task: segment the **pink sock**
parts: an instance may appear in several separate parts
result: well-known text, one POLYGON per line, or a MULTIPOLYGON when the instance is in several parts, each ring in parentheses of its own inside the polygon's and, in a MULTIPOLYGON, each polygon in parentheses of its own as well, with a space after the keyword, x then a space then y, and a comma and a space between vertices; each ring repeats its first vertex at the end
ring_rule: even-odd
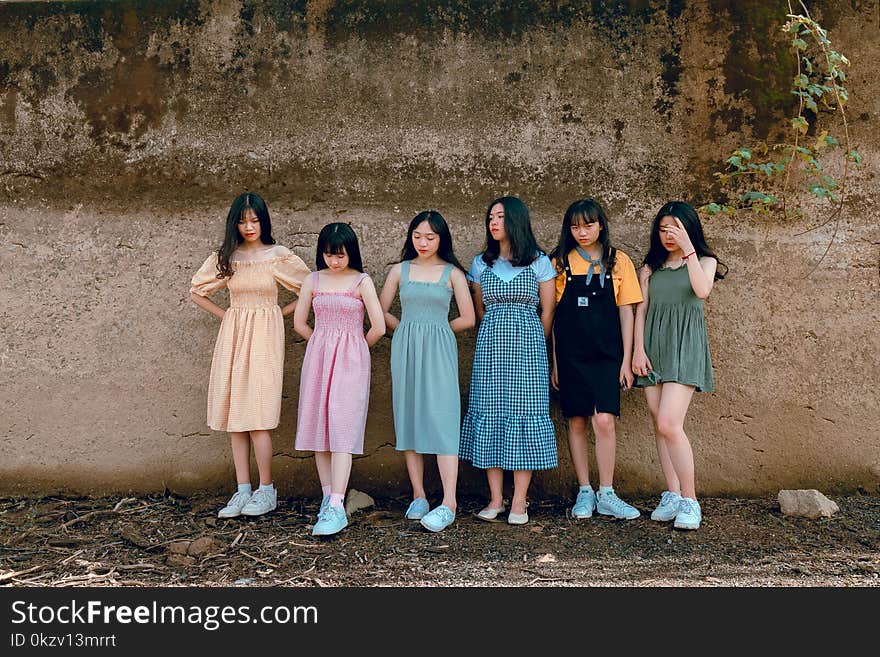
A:
POLYGON ((331 493, 331 485, 325 485, 327 486, 322 486, 322 491, 323 497, 328 497, 331 493))
POLYGON ((343 508, 343 502, 344 494, 336 493, 331 493, 330 498, 329 505, 340 508, 343 508))

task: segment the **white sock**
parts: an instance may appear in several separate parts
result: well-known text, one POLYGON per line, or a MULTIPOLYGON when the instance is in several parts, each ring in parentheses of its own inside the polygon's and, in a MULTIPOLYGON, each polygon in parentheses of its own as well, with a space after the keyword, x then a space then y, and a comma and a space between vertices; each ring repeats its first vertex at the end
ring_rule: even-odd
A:
POLYGON ((322 494, 325 498, 331 495, 331 485, 321 486, 322 490, 322 494))
POLYGON ((579 488, 579 492, 592 492, 592 488, 590 484, 586 484, 588 485, 580 486, 579 488))
POLYGON ((273 492, 274 490, 274 483, 270 483, 270 484, 263 485, 265 484, 260 484, 259 490, 265 492, 273 492))
POLYGON ((251 483, 239 483, 238 486, 238 492, 248 493, 248 494, 252 493, 252 487, 251 483))
POLYGON ((343 502, 344 494, 332 493, 330 497, 329 505, 340 508, 343 508, 343 502))
POLYGON ((605 495, 610 493, 613 492, 613 487, 605 486, 600 486, 599 489, 599 494, 601 495, 605 495))

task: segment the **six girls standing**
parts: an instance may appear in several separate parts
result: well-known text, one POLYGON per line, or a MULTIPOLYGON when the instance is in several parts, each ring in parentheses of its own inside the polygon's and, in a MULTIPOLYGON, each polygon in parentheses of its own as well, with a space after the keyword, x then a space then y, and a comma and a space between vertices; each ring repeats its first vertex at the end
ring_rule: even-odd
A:
POLYGON ((309 270, 301 259, 273 239, 268 208, 261 197, 253 193, 244 193, 235 198, 227 215, 225 235, 221 248, 210 255, 192 279, 191 298, 199 306, 221 319, 212 361, 208 390, 207 423, 213 430, 229 432, 238 488, 227 504, 217 515, 222 518, 262 515, 276 508, 277 496, 271 473, 272 447, 270 431, 279 425, 285 348, 283 317, 293 312, 297 302, 290 303, 280 310, 277 298, 277 284, 298 293, 309 270), (252 493, 249 462, 251 444, 259 472, 260 488, 252 493), (207 298, 222 288, 229 289, 229 306, 225 311, 207 298))
POLYGON ((551 327, 555 300, 555 271, 548 258, 540 250, 533 234, 528 208, 520 199, 507 196, 489 203, 485 217, 486 249, 473 260, 467 279, 472 280, 477 318, 481 320, 474 357, 468 409, 462 424, 459 455, 478 468, 486 470, 490 493, 489 504, 477 514, 483 520, 494 520, 503 510, 503 470, 513 470, 514 492, 507 521, 511 524, 528 523, 527 494, 533 471, 557 467, 557 455, 553 425, 549 417, 548 374, 546 339, 551 327))
POLYGON ((394 331, 391 350, 392 388, 396 449, 404 452, 407 469, 413 490, 413 500, 405 514, 406 518, 419 521, 430 531, 442 531, 454 521, 457 509, 456 496, 460 423, 460 401, 457 346, 454 333, 474 327, 474 310, 464 271, 453 252, 451 234, 446 221, 439 212, 429 210, 416 215, 410 223, 399 263, 393 266, 386 279, 380 299, 386 325, 394 331), (443 490, 443 502, 431 511, 424 489, 424 454, 436 454, 443 490), (399 320, 389 311, 399 286, 401 316, 399 320), (449 322, 449 305, 454 294, 460 316, 449 322))
POLYGON ((343 504, 352 465, 352 454, 363 454, 364 434, 369 399, 371 366, 369 349, 386 333, 383 314, 372 280, 364 273, 357 236, 347 223, 332 223, 324 227, 319 234, 316 255, 316 272, 307 277, 300 292, 300 301, 294 313, 294 328, 308 343, 302 367, 295 446, 297 450, 313 451, 323 495, 313 535, 331 535, 340 531, 349 524, 343 504), (310 305, 314 310, 314 330, 307 323, 310 305), (364 335, 364 308, 370 320, 370 330, 364 335))
POLYGON ((565 213, 558 244, 551 254, 556 271, 556 307, 553 328, 552 384, 559 392, 561 410, 568 423, 569 448, 580 488, 571 512, 574 518, 590 518, 594 511, 620 519, 635 519, 641 512, 615 495, 613 484, 616 450, 615 417, 620 417, 620 390, 632 386, 633 304, 641 302, 642 296, 634 267, 629 257, 611 244, 608 220, 602 206, 592 198, 573 202, 565 213), (590 485, 587 446, 587 418, 594 430, 599 478, 598 497, 590 485))
POLYGON ((191 300, 222 320, 214 350, 208 393, 208 425, 230 433, 238 489, 218 516, 261 515, 276 508, 277 496, 271 476, 271 431, 279 424, 284 352, 283 316, 294 313, 294 327, 308 342, 302 370, 296 449, 314 451, 323 495, 314 535, 333 535, 348 525, 343 503, 354 454, 362 454, 370 381, 370 348, 391 326, 393 399, 397 450, 404 451, 414 497, 405 515, 436 532, 455 521, 458 456, 487 471, 491 499, 477 517, 492 521, 503 511, 503 470, 514 471, 514 491, 508 523, 528 523, 527 494, 533 470, 557 467, 557 457, 547 395, 546 336, 553 325, 552 385, 559 390, 561 409, 568 422, 570 448, 580 488, 571 514, 580 519, 598 513, 631 520, 640 513, 614 494, 615 418, 620 412, 620 391, 634 383, 645 388, 667 489, 650 517, 682 529, 698 529, 702 519, 695 492, 693 453, 683 425, 694 391, 713 391, 714 385, 703 306, 723 265, 706 244, 698 215, 691 205, 677 200, 662 206, 652 224, 649 249, 637 280, 630 257, 610 245, 607 216, 592 198, 574 202, 566 212, 553 263, 538 249, 525 203, 512 196, 492 201, 486 213, 486 249, 474 259, 466 279, 453 252, 449 227, 437 211, 424 211, 411 220, 400 261, 389 273, 380 302, 370 278, 364 273, 357 238, 348 224, 329 224, 319 234, 314 275, 300 258, 273 240, 267 205, 256 193, 238 195, 229 210, 223 245, 207 259, 191 281, 191 300), (459 431, 458 357, 454 333, 473 327, 475 313, 481 321, 474 358, 468 409, 459 431), (431 511, 423 489, 424 454, 436 454, 444 491, 442 503, 431 511), (590 486, 586 439, 586 417, 594 428, 600 485, 597 498, 590 486), (277 306, 277 284, 301 294, 306 303, 277 306), (249 462, 252 443, 260 477, 260 489, 251 489, 249 462), (229 307, 224 311, 207 298, 224 287, 230 291, 229 307), (388 312, 399 287, 401 320, 388 312), (460 315, 449 322, 449 303, 454 295, 460 315), (365 307, 372 325, 364 336, 363 317, 365 307), (307 324, 310 306, 315 310, 315 330, 307 324), (466 281, 470 279, 475 303, 471 303, 466 281))
POLYGON ((692 206, 682 201, 672 201, 661 207, 651 227, 650 244, 639 278, 644 299, 637 307, 635 325, 635 341, 632 366, 637 378, 637 385, 645 386, 646 398, 653 422, 658 454, 667 487, 651 517, 655 521, 673 521, 678 529, 698 529, 702 519, 700 506, 696 499, 693 452, 683 426, 694 391, 711 392, 715 388, 703 306, 716 281, 724 276, 717 271, 719 261, 706 243, 698 214, 692 206))

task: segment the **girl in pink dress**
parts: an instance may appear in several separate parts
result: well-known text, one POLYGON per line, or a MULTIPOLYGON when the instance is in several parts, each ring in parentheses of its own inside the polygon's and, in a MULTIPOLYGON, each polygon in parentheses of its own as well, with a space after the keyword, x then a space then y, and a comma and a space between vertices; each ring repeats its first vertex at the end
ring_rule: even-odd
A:
POLYGON ((357 237, 348 223, 332 223, 324 227, 319 234, 316 257, 316 271, 305 279, 294 315, 294 328, 308 343, 302 366, 295 448, 313 452, 324 497, 312 535, 329 535, 337 533, 349 523, 343 505, 352 463, 352 454, 362 454, 370 385, 370 349, 385 333, 384 317, 373 282, 363 269, 357 237), (365 307, 370 320, 370 330, 364 335, 363 318, 365 307), (314 311, 314 330, 307 323, 310 305, 314 311))

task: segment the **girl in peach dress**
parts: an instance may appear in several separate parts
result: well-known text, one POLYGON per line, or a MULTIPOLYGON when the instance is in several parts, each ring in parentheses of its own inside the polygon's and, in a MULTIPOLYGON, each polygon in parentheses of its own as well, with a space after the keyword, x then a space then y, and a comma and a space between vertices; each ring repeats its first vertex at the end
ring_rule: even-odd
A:
POLYGON ((279 425, 284 359, 284 317, 294 312, 296 301, 279 309, 277 294, 278 284, 298 293, 309 270, 305 263, 287 248, 276 244, 271 234, 271 222, 266 204, 258 194, 244 193, 234 200, 227 216, 225 238, 221 247, 210 255, 192 279, 191 298, 196 304, 222 320, 214 350, 208 389, 207 423, 213 430, 230 432, 238 489, 217 517, 224 518, 261 515, 276 508, 277 498, 271 473, 272 447, 270 431, 279 425), (259 471, 260 488, 252 492, 249 465, 251 444, 259 471), (229 289, 229 306, 225 311, 207 298, 222 288, 229 289))

